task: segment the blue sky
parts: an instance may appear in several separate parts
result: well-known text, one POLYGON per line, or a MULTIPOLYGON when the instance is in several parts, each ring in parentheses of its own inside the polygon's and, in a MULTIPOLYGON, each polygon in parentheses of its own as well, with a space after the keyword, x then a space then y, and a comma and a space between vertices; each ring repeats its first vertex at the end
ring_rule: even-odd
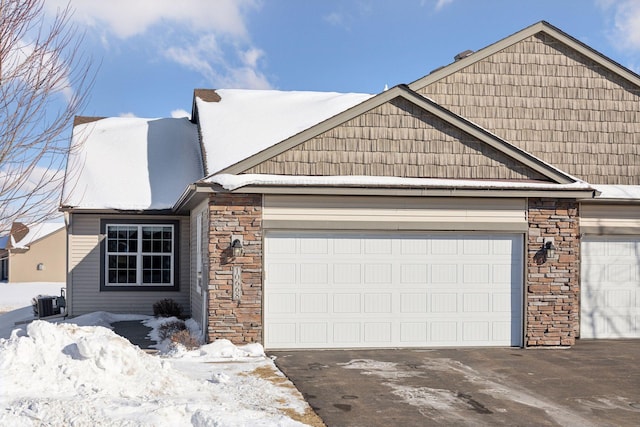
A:
MULTIPOLYGON (((96 81, 82 115, 111 116, 168 117, 191 109, 193 88, 254 88, 375 93, 400 83, 409 83, 452 61, 456 54, 468 49, 478 50, 540 20, 545 20, 634 71, 640 71, 640 0, 319 0, 109 0, 70 0, 76 10, 74 20, 79 29, 85 31, 84 47, 97 66, 96 81)), ((66 4, 67 0, 46 0, 49 8, 66 4)))

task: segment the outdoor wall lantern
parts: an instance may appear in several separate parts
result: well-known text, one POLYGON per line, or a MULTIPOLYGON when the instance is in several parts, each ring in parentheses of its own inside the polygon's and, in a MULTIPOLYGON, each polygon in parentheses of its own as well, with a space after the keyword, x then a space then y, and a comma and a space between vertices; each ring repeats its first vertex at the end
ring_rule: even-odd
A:
POLYGON ((43 263, 38 263, 37 266, 37 270, 39 271, 43 271, 45 268, 43 263))
POLYGON ((240 239, 234 239, 231 245, 232 252, 234 257, 238 257, 243 255, 244 253, 244 249, 242 243, 240 239))
POLYGON ((556 252, 556 248, 554 245, 552 240, 550 240, 545 242, 544 247, 544 251, 546 259, 554 259, 555 257, 556 252))

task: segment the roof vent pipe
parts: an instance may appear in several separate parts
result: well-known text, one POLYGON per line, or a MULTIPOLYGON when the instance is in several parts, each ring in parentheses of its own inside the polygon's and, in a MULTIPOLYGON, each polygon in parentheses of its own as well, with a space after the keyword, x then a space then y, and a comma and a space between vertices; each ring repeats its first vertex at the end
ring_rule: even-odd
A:
POLYGON ((475 52, 472 50, 466 50, 462 52, 457 54, 454 58, 455 61, 458 61, 469 56, 475 52))

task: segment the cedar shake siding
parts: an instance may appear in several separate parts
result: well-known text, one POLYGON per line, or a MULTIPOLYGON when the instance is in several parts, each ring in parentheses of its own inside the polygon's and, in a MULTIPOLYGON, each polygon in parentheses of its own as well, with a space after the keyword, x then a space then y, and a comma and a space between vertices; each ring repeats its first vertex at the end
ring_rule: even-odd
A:
POLYGON ((336 175, 358 175, 433 178, 468 179, 548 180, 543 176, 419 107, 402 98, 395 99, 305 142, 243 172, 244 173, 317 176, 336 175))
POLYGON ((493 132, 500 137, 568 173, 594 184, 640 185, 640 146, 637 142, 637 136, 640 132, 640 87, 622 78, 552 37, 542 32, 525 39, 443 78, 416 90, 448 109, 493 132))

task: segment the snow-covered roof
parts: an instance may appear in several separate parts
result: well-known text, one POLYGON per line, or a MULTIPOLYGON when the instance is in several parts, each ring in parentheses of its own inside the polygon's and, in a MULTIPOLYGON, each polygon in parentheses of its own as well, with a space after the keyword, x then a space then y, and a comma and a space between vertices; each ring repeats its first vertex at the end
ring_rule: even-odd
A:
POLYGON ((30 244, 47 236, 63 228, 65 223, 59 222, 47 222, 28 226, 28 232, 20 241, 15 241, 14 236, 11 236, 11 247, 16 248, 27 248, 30 244))
POLYGON ((418 178, 407 178, 380 176, 293 176, 258 174, 244 174, 240 175, 218 174, 207 178, 203 181, 212 184, 217 184, 230 191, 251 185, 264 186, 324 186, 347 187, 362 187, 449 188, 484 189, 544 190, 594 190, 591 185, 582 181, 564 184, 533 182, 448 179, 418 178))
POLYGON ((260 90, 215 90, 221 99, 217 102, 208 102, 196 96, 195 100, 198 112, 208 172, 212 174, 221 171, 230 166, 278 143, 372 97, 371 94, 322 92, 260 90))
POLYGON ((71 142, 74 148, 69 158, 62 199, 62 206, 89 209, 116 209, 127 210, 166 209, 171 208, 187 185, 203 178, 202 164, 197 127, 186 118, 166 118, 158 119, 136 118, 107 118, 75 126, 71 142))
POLYGON ((601 193, 595 198, 598 199, 630 200, 640 200, 640 186, 636 185, 593 185, 593 187, 601 193))

